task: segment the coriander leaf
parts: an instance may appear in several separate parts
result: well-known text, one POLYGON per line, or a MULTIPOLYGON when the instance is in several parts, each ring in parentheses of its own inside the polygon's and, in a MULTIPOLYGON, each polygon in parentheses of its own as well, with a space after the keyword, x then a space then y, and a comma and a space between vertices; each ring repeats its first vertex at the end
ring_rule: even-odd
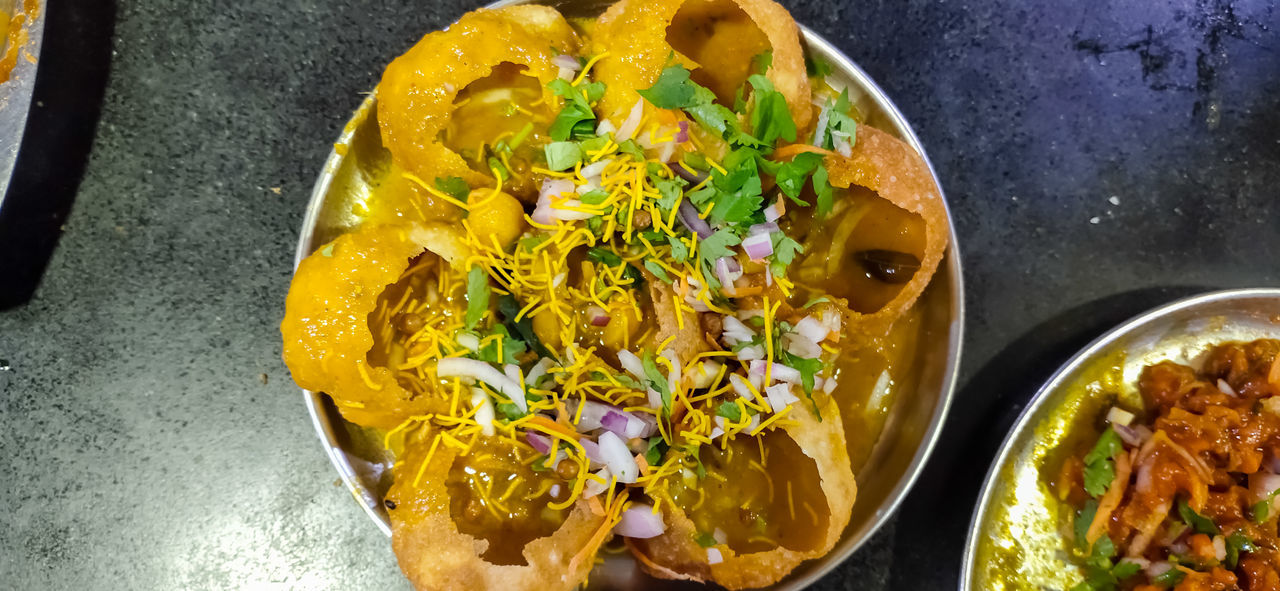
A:
POLYGON ((659 464, 668 447, 668 446, 661 436, 654 436, 649 439, 647 448, 645 454, 645 460, 651 466, 655 466, 659 464))
POLYGON ((618 151, 631 156, 637 161, 644 162, 646 158, 642 150, 635 140, 629 139, 618 144, 618 151))
POLYGON ((791 142, 795 141, 797 131, 784 96, 775 90, 772 84, 762 75, 756 74, 748 77, 748 83, 753 87, 752 96, 754 102, 750 115, 752 135, 767 147, 771 147, 779 138, 791 142))
POLYGON ((721 403, 718 407, 716 412, 717 416, 723 417, 732 422, 737 422, 741 420, 741 410, 737 404, 727 401, 721 403))
POLYGON ((1225 561, 1228 568, 1234 570, 1238 564, 1241 552, 1253 552, 1257 550, 1257 546, 1246 536, 1242 530, 1237 530, 1228 535, 1225 541, 1226 545, 1227 556, 1225 561))
POLYGON ((580 146, 576 143, 565 141, 556 141, 547 144, 544 148, 544 152, 549 170, 562 171, 572 168, 583 159, 583 155, 580 146))
POLYGON ((708 548, 714 546, 717 542, 712 534, 705 532, 699 532, 695 538, 695 542, 704 548, 708 548))
POLYGON ((752 63, 757 73, 763 74, 771 67, 773 58, 773 53, 772 49, 768 49, 757 55, 753 58, 752 63))
POLYGON ((1280 491, 1280 489, 1271 493, 1265 498, 1251 506, 1251 518, 1256 523, 1263 523, 1268 520, 1270 516, 1274 498, 1280 491))
POLYGON ((504 319, 504 324, 512 332, 519 336, 522 341, 541 357, 554 357, 550 351, 545 347, 533 331, 531 319, 527 316, 516 323, 515 319, 521 309, 520 303, 511 294, 502 294, 498 300, 498 312, 504 319))
POLYGON ((707 474, 706 470, 699 455, 699 448, 697 444, 691 443, 684 446, 687 455, 697 462, 696 473, 698 479, 705 479, 707 474))
POLYGON ((592 261, 599 262, 611 267, 623 264, 623 261, 617 253, 601 248, 594 247, 587 250, 587 258, 592 261))
POLYGON ((782 163, 775 177, 778 188, 789 198, 794 202, 802 206, 810 205, 799 198, 808 177, 822 164, 823 158, 821 154, 810 152, 806 152, 797 155, 790 162, 782 163))
POLYGON ((775 232, 772 237, 773 247, 773 261, 769 267, 774 276, 780 277, 785 275, 786 267, 792 263, 797 253, 803 252, 803 247, 797 242, 781 232, 775 232))
POLYGON ((700 242, 699 247, 699 257, 710 266, 714 266, 714 262, 721 257, 734 256, 735 252, 731 247, 738 245, 741 241, 739 237, 727 229, 720 229, 700 242))
POLYGON ((1090 558, 1097 559, 1108 559, 1114 556, 1116 552, 1116 548, 1109 536, 1103 535, 1096 540, 1091 547, 1090 558))
POLYGON ((832 66, 826 61, 806 55, 805 57, 806 71, 809 76, 816 77, 824 77, 830 75, 833 71, 832 66))
POLYGON ((602 190, 598 189, 593 189, 582 195, 581 195, 580 199, 584 204, 593 205, 597 205, 603 203, 608 198, 609 194, 602 190))
POLYGON ((816 202, 816 212, 819 217, 823 217, 831 211, 833 204, 833 188, 829 182, 829 175, 828 171, 824 165, 819 165, 813 173, 811 178, 814 191, 817 197, 816 202))
POLYGON ((1119 580, 1123 580, 1133 576, 1142 570, 1142 566, 1133 561, 1121 559, 1111 571, 1112 576, 1119 580))
POLYGON ((664 212, 670 212, 676 205, 681 196, 682 188, 684 181, 679 179, 659 179, 654 182, 655 188, 659 191, 660 197, 658 201, 659 208, 664 212))
POLYGON ((653 261, 647 260, 644 264, 645 268, 657 278, 661 281, 667 284, 672 284, 673 280, 666 271, 660 265, 653 261))
POLYGON ((437 177, 434 183, 436 188, 442 192, 449 195, 462 202, 466 202, 470 190, 468 185, 462 178, 454 176, 448 177, 437 177))
POLYGON ((499 178, 503 181, 507 180, 512 175, 506 167, 498 158, 490 156, 487 161, 488 167, 492 170, 496 170, 499 178))
POLYGON ((1150 578, 1151 583, 1161 587, 1174 587, 1186 577, 1185 573, 1177 568, 1170 568, 1169 570, 1150 578))
POLYGON ((1177 506, 1179 515, 1183 521, 1197 533, 1213 536, 1219 534, 1219 529, 1210 518, 1204 516, 1199 514, 1191 508, 1185 499, 1179 499, 1177 506))
POLYGON ((587 83, 576 87, 561 79, 556 79, 547 84, 548 88, 565 99, 565 104, 549 128, 548 133, 553 141, 564 141, 575 137, 592 135, 594 128, 593 122, 596 117, 590 106, 590 102, 598 100, 604 90, 604 84, 600 82, 587 83))
POLYGON ((468 271, 467 286, 467 308, 465 314, 465 324, 468 329, 474 329, 488 310, 490 291, 487 273, 479 266, 474 266, 468 271))
POLYGON ((1075 520, 1073 529, 1077 547, 1083 549, 1087 547, 1087 533, 1088 529, 1095 517, 1098 506, 1097 500, 1093 499, 1088 499, 1077 515, 1075 520))
POLYGON ((670 416, 672 400, 672 395, 666 377, 662 375, 657 366, 652 351, 645 350, 642 359, 642 365, 646 376, 650 382, 650 386, 660 394, 662 402, 662 410, 664 416, 670 416))
POLYGON ((1104 493, 1115 476, 1113 457, 1122 450, 1122 442, 1114 430, 1108 428, 1103 432, 1095 446, 1084 458, 1084 488, 1091 496, 1098 497, 1104 493))
POLYGON ((716 195, 717 192, 714 186, 708 185, 700 189, 686 194, 686 198, 696 207, 700 209, 716 195))
POLYGON ((514 420, 525 416, 527 413, 521 410, 516 404, 509 402, 504 402, 494 405, 497 411, 508 420, 514 420))
POLYGON ((650 88, 636 91, 644 98, 655 107, 665 109, 676 109, 694 106, 695 90, 696 84, 690 81, 690 71, 681 65, 672 65, 663 69, 658 78, 650 88))
POLYGON ((672 236, 669 240, 669 242, 671 249, 671 255, 674 262, 682 264, 689 260, 689 247, 684 241, 677 237, 672 236))

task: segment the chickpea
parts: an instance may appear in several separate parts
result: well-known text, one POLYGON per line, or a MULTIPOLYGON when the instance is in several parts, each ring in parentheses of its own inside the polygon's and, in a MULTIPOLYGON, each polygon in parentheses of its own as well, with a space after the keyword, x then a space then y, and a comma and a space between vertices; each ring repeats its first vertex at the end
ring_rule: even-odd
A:
POLYGON ((556 474, 561 478, 565 480, 569 480, 577 476, 579 469, 577 463, 566 459, 559 462, 555 470, 556 474))
POLYGON ((416 333, 423 328, 425 324, 425 320, 420 314, 409 312, 398 314, 395 318, 395 325, 403 334, 411 335, 416 333))
POLYGON ((496 236, 497 242, 505 248, 525 231, 524 209, 516 198, 504 192, 493 195, 493 189, 482 188, 471 191, 468 197, 468 203, 473 205, 466 220, 476 236, 488 243, 496 236))

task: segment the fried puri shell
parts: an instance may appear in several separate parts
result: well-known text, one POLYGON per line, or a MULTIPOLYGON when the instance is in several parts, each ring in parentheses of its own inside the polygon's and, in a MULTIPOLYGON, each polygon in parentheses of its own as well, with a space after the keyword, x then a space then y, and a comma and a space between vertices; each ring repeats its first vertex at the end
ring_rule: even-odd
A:
POLYGON ((841 189, 860 185, 900 208, 920 216, 925 224, 925 247, 920 267, 892 300, 874 313, 866 314, 849 311, 849 332, 873 338, 884 336, 896 319, 909 309, 924 290, 938 266, 947 246, 949 229, 945 207, 937 186, 924 159, 905 143, 882 131, 866 125, 859 125, 851 156, 830 155, 825 158, 830 184, 841 189))
POLYGON ((376 308, 379 294, 398 280, 413 258, 428 250, 452 264, 462 264, 467 253, 458 230, 448 225, 411 225, 407 226, 369 226, 344 235, 317 250, 300 263, 294 275, 286 301, 286 313, 281 325, 285 362, 298 386, 330 395, 346 419, 361 425, 390 429, 409 417, 447 408, 449 402, 433 397, 414 397, 398 384, 391 370, 369 364, 367 354, 375 344, 368 317, 376 308))
POLYGON ((655 493, 663 497, 662 506, 667 530, 660 536, 646 540, 627 539, 627 543, 643 569, 656 578, 713 582, 729 589, 763 588, 779 581, 805 560, 823 556, 835 546, 850 519, 857 488, 846 450, 844 432, 834 400, 826 397, 822 407, 823 420, 819 421, 806 401, 798 402, 804 408, 795 408, 789 416, 799 424, 783 428, 804 454, 815 461, 828 509, 828 526, 816 547, 806 551, 797 551, 780 546, 768 551, 739 554, 723 544, 715 545, 724 558, 719 564, 709 564, 707 550, 696 542, 697 529, 693 521, 662 491, 655 493))
POLYGON ((543 85, 544 98, 558 109, 560 99, 544 87, 558 76, 559 68, 551 62, 557 52, 576 53, 579 45, 576 35, 562 16, 553 8, 531 5, 520 5, 494 9, 480 9, 467 14, 446 30, 430 33, 387 67, 378 89, 378 116, 383 142, 399 165, 429 182, 438 177, 460 177, 473 187, 494 185, 490 174, 473 171, 461 156, 444 145, 440 138, 452 115, 457 94, 469 84, 487 76, 503 62, 525 67, 524 74, 534 77, 543 85))
POLYGON ((573 589, 586 578, 595 561, 595 555, 608 536, 604 517, 594 514, 585 500, 579 500, 572 508, 564 522, 551 535, 533 540, 523 548, 526 565, 497 565, 481 558, 490 542, 460 532, 450 512, 450 493, 445 483, 459 450, 440 444, 424 468, 422 463, 429 450, 427 442, 420 439, 407 448, 405 457, 395 466, 395 483, 387 494, 392 532, 392 546, 402 569, 417 589, 439 591, 487 589, 555 591, 573 589))
MULTIPOLYGON (((668 62, 668 55, 674 61, 692 69, 703 65, 673 48, 667 41, 668 29, 682 6, 698 4, 697 9, 717 10, 714 4, 728 3, 728 0, 620 0, 601 15, 593 35, 594 53, 608 53, 595 67, 595 77, 607 85, 600 103, 603 116, 616 124, 625 118, 639 97, 636 90, 650 88, 668 62)), ((811 93, 797 24, 785 8, 771 0, 732 0, 764 34, 772 50, 772 64, 765 75, 784 96, 798 129, 805 129, 812 117, 811 93)), ((748 63, 755 55, 732 56, 748 63)))

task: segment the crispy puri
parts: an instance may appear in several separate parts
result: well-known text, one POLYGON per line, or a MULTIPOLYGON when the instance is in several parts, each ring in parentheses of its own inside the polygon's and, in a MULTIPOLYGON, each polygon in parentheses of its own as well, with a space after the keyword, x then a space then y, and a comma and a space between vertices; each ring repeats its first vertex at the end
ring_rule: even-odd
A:
MULTIPOLYGON (((748 462, 728 460, 740 472, 723 474, 725 482, 713 477, 703 480, 698 496, 686 495, 686 499, 656 487, 647 492, 661 499, 664 518, 670 526, 662 536, 646 540, 628 540, 644 569, 657 578, 713 582, 729 589, 764 587, 778 582, 804 560, 825 555, 836 543, 849 520, 857 489, 844 444, 845 437, 835 400, 826 397, 821 420, 806 406, 790 414, 797 424, 770 433, 763 444, 766 461, 751 465, 759 458, 742 458, 748 462), (723 497, 731 498, 733 506, 727 510, 712 506, 723 497), (766 471, 764 483, 754 482, 766 471), (752 495, 763 497, 757 504, 752 495)), ((749 456, 757 443, 747 442, 736 453, 749 456)), ((714 465, 706 466, 709 472, 717 470, 714 465)))
POLYGON ((436 411, 448 402, 437 396, 415 394, 400 385, 393 370, 370 360, 370 353, 375 347, 375 335, 368 323, 386 289, 397 283, 415 258, 419 265, 439 267, 441 273, 450 273, 452 263, 460 264, 466 253, 454 228, 435 224, 406 226, 372 226, 344 235, 316 251, 299 264, 290 287, 281 328, 284 344, 284 359, 299 387, 328 394, 335 401, 345 418, 360 425, 391 428, 411 416, 436 411))
POLYGON ((851 331, 870 337, 882 336, 897 318, 913 305, 928 284, 941 261, 948 242, 947 212, 936 184, 927 165, 921 156, 903 142, 882 131, 866 125, 860 125, 850 158, 832 154, 825 159, 831 184, 838 188, 863 188, 901 209, 917 216, 922 221, 923 243, 916 271, 890 300, 877 310, 868 312, 850 311, 849 327, 851 331))
POLYGON ((478 444, 482 453, 462 457, 455 448, 440 444, 432 455, 429 433, 424 432, 411 444, 395 468, 395 483, 387 496, 392 528, 392 545, 408 578, 420 589, 447 590, 506 589, 511 591, 575 589, 594 564, 593 556, 609 535, 605 516, 592 513, 586 500, 580 500, 568 509, 544 516, 547 492, 538 495, 539 487, 555 477, 524 474, 533 478, 511 486, 518 490, 505 501, 481 500, 479 493, 461 507, 456 497, 467 494, 466 487, 454 483, 467 472, 490 478, 477 480, 481 486, 498 482, 506 489, 510 473, 485 467, 488 458, 509 452, 513 444, 495 437, 478 444), (467 524, 468 518, 475 522, 475 514, 506 509, 503 525, 482 530, 467 524), (503 552, 493 553, 493 546, 507 545, 503 552), (528 505, 523 512, 514 504, 528 505))
MULTIPOLYGON (((399 165, 430 183, 436 178, 459 177, 473 187, 493 187, 494 179, 484 153, 471 154, 469 159, 447 145, 442 137, 458 110, 466 107, 456 100, 465 88, 497 72, 513 84, 531 76, 535 97, 554 113, 561 99, 544 88, 546 83, 556 78, 560 69, 552 62, 557 52, 574 53, 578 48, 578 38, 563 17, 553 8, 527 5, 472 11, 446 30, 428 34, 412 48, 389 65, 377 90, 379 105, 378 117, 384 144, 399 165)), ((460 127, 464 130, 495 125, 504 117, 484 112, 460 127)), ((489 96, 501 96, 507 89, 487 89, 500 91, 489 96)))
POLYGON ((772 63, 765 75, 784 96, 797 128, 804 129, 811 121, 813 108, 798 27, 784 8, 771 0, 621 0, 613 5, 599 18, 592 42, 598 53, 607 53, 596 66, 599 80, 605 81, 606 89, 600 104, 604 117, 616 123, 623 119, 639 98, 636 90, 651 87, 670 59, 695 71, 692 78, 713 90, 723 104, 732 104, 735 91, 747 79, 752 57, 766 50, 772 53, 772 63))

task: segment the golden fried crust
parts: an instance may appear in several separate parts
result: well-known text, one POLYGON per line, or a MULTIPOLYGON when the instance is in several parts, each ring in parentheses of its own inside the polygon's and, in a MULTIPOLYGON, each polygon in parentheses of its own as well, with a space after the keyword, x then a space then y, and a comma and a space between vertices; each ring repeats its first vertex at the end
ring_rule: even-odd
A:
MULTIPOLYGON (((667 29, 686 0, 621 0, 613 5, 600 16, 593 37, 594 53, 609 52, 595 67, 596 78, 607 85, 600 103, 602 116, 616 124, 624 119, 639 97, 636 90, 651 87, 672 55, 672 61, 692 69, 700 66, 695 61, 675 50, 666 40, 667 29)), ((732 0, 766 36, 772 49, 772 65, 765 75, 785 97, 797 129, 805 129, 812 117, 811 90, 805 67, 798 26, 785 8, 771 0, 732 0)), ((742 60, 749 60, 755 56, 743 55, 742 60)))
POLYGON ((480 558, 490 542, 459 532, 449 511, 449 493, 445 484, 447 475, 457 455, 455 449, 442 445, 436 451, 421 477, 417 477, 427 446, 418 441, 396 466, 395 481, 386 498, 396 507, 390 511, 393 549, 404 572, 417 589, 436 591, 499 589, 508 591, 573 589, 586 578, 594 563, 594 555, 607 538, 596 535, 605 524, 605 518, 591 513, 587 501, 579 501, 561 526, 552 535, 534 540, 526 545, 523 552, 527 565, 495 565, 480 558))
POLYGON ((884 132, 866 125, 859 125, 851 156, 847 158, 837 155, 826 156, 825 162, 831 185, 844 189, 854 185, 867 188, 899 207, 920 216, 926 225, 926 242, 920 268, 894 299, 873 314, 862 314, 850 311, 850 332, 875 338, 886 333, 894 321, 912 305, 924 290, 938 266, 946 249, 949 229, 946 210, 937 185, 924 159, 908 145, 884 132))
POLYGON ((412 259, 431 246, 432 251, 461 264, 461 240, 454 228, 442 225, 366 227, 340 237, 311 254, 299 264, 290 287, 281 328, 284 346, 283 358, 297 384, 303 388, 330 394, 346 419, 363 426, 393 428, 408 417, 447 408, 447 402, 433 397, 412 397, 398 383, 389 369, 370 365, 366 356, 374 343, 367 319, 374 310, 380 293, 399 278, 412 259))
POLYGON ((828 527, 820 544, 810 551, 796 551, 781 547, 767 551, 739 555, 724 545, 716 545, 724 560, 714 565, 707 563, 707 551, 695 541, 698 533, 695 525, 668 496, 662 503, 667 530, 662 536, 648 540, 627 540, 629 546, 646 572, 658 578, 710 581, 729 589, 763 588, 779 581, 805 560, 823 556, 836 545, 849 521, 857 490, 846 449, 844 432, 835 401, 827 397, 822 409, 823 421, 819 421, 808 407, 796 408, 790 415, 798 424, 784 428, 804 453, 815 461, 829 512, 828 527))
POLYGON ((460 176, 472 186, 492 186, 493 178, 470 169, 462 158, 438 140, 452 115, 457 94, 470 83, 488 76, 497 65, 506 62, 527 67, 524 73, 537 79, 544 85, 544 98, 557 106, 560 99, 545 88, 545 84, 557 77, 559 70, 552 62, 556 52, 576 53, 579 45, 576 35, 562 16, 554 9, 542 6, 522 5, 493 9, 481 9, 467 14, 446 30, 430 33, 387 67, 377 91, 379 124, 384 144, 398 164, 429 182, 436 177, 460 176))

